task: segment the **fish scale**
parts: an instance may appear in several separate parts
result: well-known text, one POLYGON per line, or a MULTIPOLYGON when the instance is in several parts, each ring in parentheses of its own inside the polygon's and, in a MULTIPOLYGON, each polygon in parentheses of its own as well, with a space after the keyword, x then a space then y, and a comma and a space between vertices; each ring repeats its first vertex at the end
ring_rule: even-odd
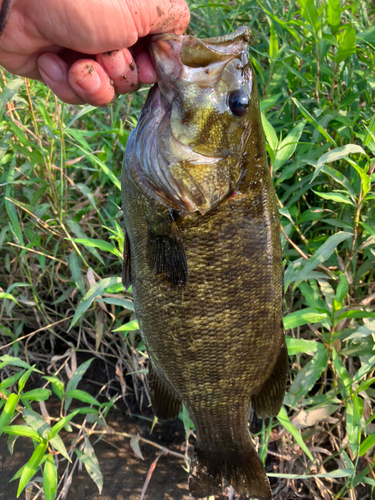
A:
MULTIPOLYGON (((212 86, 218 97, 209 103, 199 98, 200 92, 207 92, 207 81, 201 90, 199 66, 194 64, 194 73, 181 60, 181 48, 188 44, 190 65, 194 59, 194 44, 200 45, 196 58, 206 64, 211 58, 217 72, 217 53, 219 49, 222 74, 229 93, 236 88, 236 71, 242 74, 238 60, 247 65, 247 74, 251 71, 246 54, 246 30, 241 29, 225 38, 201 40, 173 35, 158 35, 152 39, 152 50, 160 87, 151 91, 142 112, 142 120, 129 137, 122 177, 122 195, 126 232, 124 274, 124 286, 132 285, 136 313, 150 360, 149 387, 155 415, 162 419, 175 418, 184 403, 196 428, 197 441, 191 458, 190 491, 197 498, 219 493, 230 483, 242 496, 260 499, 271 499, 271 490, 260 459, 252 443, 247 423, 250 402, 260 417, 278 414, 284 395, 287 371, 287 354, 282 323, 282 262, 277 205, 267 164, 254 74, 240 86, 249 94, 249 104, 243 119, 233 118, 220 96, 225 94, 221 80, 212 86), (211 145, 198 146, 201 135, 193 126, 183 132, 184 143, 178 175, 186 176, 187 182, 179 185, 180 192, 167 186, 157 187, 153 179, 153 170, 157 176, 159 165, 153 166, 160 154, 168 159, 170 141, 159 141, 154 121, 147 130, 147 112, 158 107, 160 115, 168 116, 177 101, 181 107, 180 115, 188 116, 196 124, 203 120, 206 136, 211 126, 212 145, 221 143, 216 134, 229 134, 226 139, 243 141, 225 152, 213 151, 215 160, 207 166, 207 157, 196 152, 210 149, 211 145), (202 208, 186 202, 191 194, 190 189, 201 190, 202 196, 209 196, 202 208), (178 79, 163 72, 163 57, 181 66, 178 79), (148 133, 157 135, 147 139, 160 149, 152 158, 141 151, 148 133), (183 97, 192 93, 209 107, 202 110, 183 97), (226 179, 220 186, 220 198, 210 197, 217 186, 206 184, 217 178, 226 179), (202 176, 199 171, 199 161, 205 169, 211 168, 211 174, 202 176), (190 147, 194 169, 186 158, 190 147), (228 80, 231 71, 235 82, 228 80)), ((173 146, 174 162, 178 162, 178 144, 176 137, 173 146)), ((171 121, 171 129, 182 130, 183 124, 171 121)), ((174 175, 172 166, 169 175, 174 175)))

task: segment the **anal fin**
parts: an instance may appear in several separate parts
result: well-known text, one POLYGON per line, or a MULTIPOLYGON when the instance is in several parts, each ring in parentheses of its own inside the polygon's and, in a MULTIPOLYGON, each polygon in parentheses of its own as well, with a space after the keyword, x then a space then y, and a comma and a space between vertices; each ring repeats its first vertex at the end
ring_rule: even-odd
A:
POLYGON ((265 418, 275 416, 279 413, 283 400, 285 392, 288 369, 288 356, 286 343, 284 338, 277 360, 270 375, 263 385, 258 393, 251 396, 251 403, 256 415, 260 418, 265 418))
POLYGON ((178 417, 181 410, 181 403, 180 401, 166 384, 157 374, 151 362, 149 363, 148 384, 152 407, 155 415, 160 420, 172 420, 178 417))
POLYGON ((178 286, 183 286, 187 284, 188 278, 188 267, 186 255, 182 239, 176 224, 170 215, 159 221, 154 221, 149 225, 148 232, 148 244, 147 242, 149 263, 156 274, 164 275, 166 279, 173 285, 178 286))
POLYGON ((131 283, 131 264, 130 243, 129 238, 125 228, 124 235, 124 242, 123 257, 122 278, 122 282, 125 290, 126 290, 130 287, 131 283))

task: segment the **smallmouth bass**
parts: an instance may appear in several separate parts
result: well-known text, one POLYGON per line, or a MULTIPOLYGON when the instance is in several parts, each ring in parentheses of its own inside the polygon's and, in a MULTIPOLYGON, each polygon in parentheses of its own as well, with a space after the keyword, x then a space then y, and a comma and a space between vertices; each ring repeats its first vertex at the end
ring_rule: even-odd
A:
POLYGON ((264 500, 272 497, 270 486, 261 461, 252 443, 247 422, 250 403, 260 418, 278 414, 284 396, 287 373, 287 354, 282 321, 282 299, 283 279, 278 210, 268 167, 260 116, 256 82, 247 47, 249 32, 247 28, 240 28, 227 36, 201 40, 191 36, 157 35, 151 38, 151 53, 159 81, 150 91, 136 127, 129 136, 122 178, 122 195, 126 233, 124 249, 123 281, 126 288, 132 284, 136 314, 150 359, 148 381, 153 410, 158 418, 167 420, 177 417, 183 402, 195 426, 197 439, 191 462, 189 485, 191 494, 197 499, 219 493, 230 484, 242 496, 264 500))

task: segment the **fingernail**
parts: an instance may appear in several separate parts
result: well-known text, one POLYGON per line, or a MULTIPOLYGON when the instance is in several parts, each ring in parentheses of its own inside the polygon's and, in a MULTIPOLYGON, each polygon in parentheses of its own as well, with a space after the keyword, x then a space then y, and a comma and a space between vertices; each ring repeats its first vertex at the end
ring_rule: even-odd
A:
POLYGON ((41 72, 52 81, 60 81, 64 80, 65 76, 64 70, 56 59, 49 55, 41 56, 38 60, 38 65, 41 72))
POLYGON ((101 81, 100 77, 92 64, 86 64, 85 69, 78 75, 76 75, 75 82, 80 87, 85 91, 94 92, 99 89, 101 85, 101 81))
POLYGON ((104 64, 105 68, 109 74, 113 77, 117 77, 121 76, 125 74, 128 68, 126 59, 123 52, 120 50, 118 51, 113 51, 103 54, 102 59, 102 63, 104 64))

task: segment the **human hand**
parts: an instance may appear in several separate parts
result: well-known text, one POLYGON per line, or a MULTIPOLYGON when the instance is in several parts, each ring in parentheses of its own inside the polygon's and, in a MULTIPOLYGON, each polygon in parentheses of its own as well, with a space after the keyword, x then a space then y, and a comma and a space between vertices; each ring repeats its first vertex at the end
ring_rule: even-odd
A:
POLYGON ((189 21, 189 10, 184 0, 14 0, 9 20, 0 42, 0 64, 11 73, 42 81, 64 102, 74 104, 90 103, 97 106, 104 105, 112 101, 117 93, 126 93, 135 90, 140 83, 155 83, 156 75, 147 50, 147 35, 172 31, 181 35, 189 21))

